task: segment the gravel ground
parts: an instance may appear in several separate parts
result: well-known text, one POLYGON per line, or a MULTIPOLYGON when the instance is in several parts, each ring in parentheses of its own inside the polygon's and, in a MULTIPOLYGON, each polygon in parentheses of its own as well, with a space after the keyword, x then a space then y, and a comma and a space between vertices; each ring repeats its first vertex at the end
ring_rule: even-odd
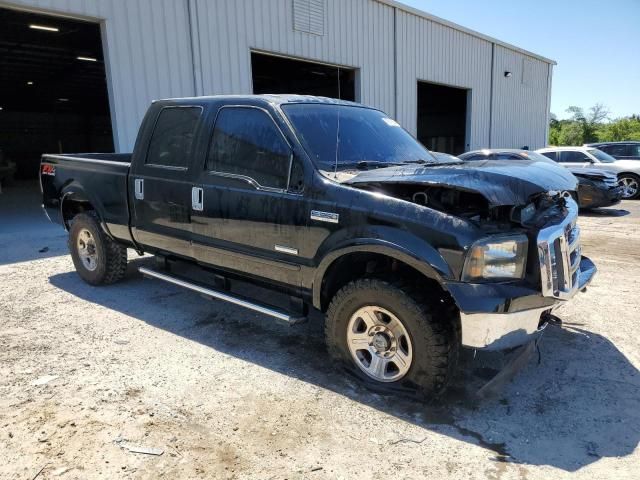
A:
POLYGON ((640 299, 640 201, 581 217, 584 252, 596 262, 600 271, 592 286, 558 311, 565 326, 547 328, 540 351, 494 399, 472 402, 471 390, 494 372, 504 358, 467 354, 463 362, 464 373, 441 403, 423 404, 372 393, 330 365, 325 355, 319 318, 293 328, 220 302, 213 302, 157 281, 142 279, 135 268, 150 260, 132 258, 126 280, 114 286, 98 288, 85 285, 75 273, 67 252, 65 231, 48 223, 38 207, 38 194, 24 188, 0 194, 0 479, 230 478, 289 479, 357 478, 480 478, 503 479, 594 478, 638 479, 640 468, 640 375, 640 338, 637 327, 640 299), (161 456, 133 452, 136 446, 162 450, 161 456))

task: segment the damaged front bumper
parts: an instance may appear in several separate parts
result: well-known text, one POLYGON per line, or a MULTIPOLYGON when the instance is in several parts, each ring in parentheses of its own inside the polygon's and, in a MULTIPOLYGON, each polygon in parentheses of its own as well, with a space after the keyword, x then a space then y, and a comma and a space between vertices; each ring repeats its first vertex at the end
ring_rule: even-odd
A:
MULTIPOLYGON (((516 287, 502 284, 471 284, 453 283, 446 286, 460 307, 462 346, 486 350, 502 350, 516 347, 527 343, 537 338, 546 327, 546 323, 542 317, 543 313, 548 312, 562 303, 560 299, 543 296, 537 291, 523 287, 516 287)), ((577 290, 583 290, 591 281, 596 272, 596 266, 586 257, 581 257, 577 290)))

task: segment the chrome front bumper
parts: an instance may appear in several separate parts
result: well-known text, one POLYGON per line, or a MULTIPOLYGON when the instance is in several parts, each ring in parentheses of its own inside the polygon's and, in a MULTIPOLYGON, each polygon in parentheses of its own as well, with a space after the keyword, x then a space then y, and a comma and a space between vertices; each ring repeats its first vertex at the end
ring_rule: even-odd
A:
MULTIPOLYGON (((462 339, 462 346, 486 350, 500 350, 512 348, 522 345, 534 339, 542 333, 546 326, 546 322, 541 322, 541 317, 544 312, 550 311, 561 303, 559 302, 552 306, 547 306, 508 313, 468 313, 460 312, 462 339)), ((575 290, 582 290, 590 283, 596 272, 596 266, 587 258, 582 256, 575 285, 575 290)))
POLYGON ((510 313, 460 313, 463 346, 487 350, 500 350, 507 349, 522 345, 540 335, 546 326, 546 322, 541 324, 541 316, 545 312, 552 309, 548 307, 539 308, 510 313))

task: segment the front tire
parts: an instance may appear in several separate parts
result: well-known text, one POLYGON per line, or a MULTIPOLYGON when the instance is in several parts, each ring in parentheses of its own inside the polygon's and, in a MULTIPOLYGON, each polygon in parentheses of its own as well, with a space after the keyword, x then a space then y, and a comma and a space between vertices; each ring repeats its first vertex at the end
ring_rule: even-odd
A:
POLYGON ((329 355, 366 383, 380 390, 407 393, 420 398, 427 398, 442 392, 451 380, 457 363, 459 346, 455 315, 439 298, 431 300, 421 295, 414 287, 401 281, 391 282, 374 278, 352 281, 337 292, 328 309, 325 327, 325 336, 329 355))
POLYGON ((624 173, 619 175, 618 180, 618 184, 624 188, 622 199, 637 199, 640 195, 640 177, 632 174, 624 173))
POLYGON ((68 245, 76 271, 84 281, 92 285, 103 285, 115 283, 124 277, 127 265, 127 253, 126 248, 118 244, 108 237, 102 229, 94 212, 80 213, 74 217, 69 232, 68 245))

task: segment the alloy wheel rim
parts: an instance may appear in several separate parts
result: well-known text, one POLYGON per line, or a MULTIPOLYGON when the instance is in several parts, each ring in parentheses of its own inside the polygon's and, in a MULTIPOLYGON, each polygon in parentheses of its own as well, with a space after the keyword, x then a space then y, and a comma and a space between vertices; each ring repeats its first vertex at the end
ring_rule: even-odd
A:
POLYGON ((639 185, 637 180, 633 178, 629 177, 624 177, 619 180, 619 184, 623 189, 623 198, 630 198, 634 196, 638 193, 639 185))
POLYGON ((357 310, 350 318, 347 328, 347 344, 353 360, 363 373, 379 382, 392 382, 397 381, 404 377, 411 367, 413 356, 413 350, 411 341, 408 331, 396 315, 379 306, 366 306, 357 310))
POLYGON ((88 229, 83 229, 78 233, 77 246, 78 255, 83 265, 87 270, 92 271, 96 270, 98 263, 98 255, 94 237, 88 229))

